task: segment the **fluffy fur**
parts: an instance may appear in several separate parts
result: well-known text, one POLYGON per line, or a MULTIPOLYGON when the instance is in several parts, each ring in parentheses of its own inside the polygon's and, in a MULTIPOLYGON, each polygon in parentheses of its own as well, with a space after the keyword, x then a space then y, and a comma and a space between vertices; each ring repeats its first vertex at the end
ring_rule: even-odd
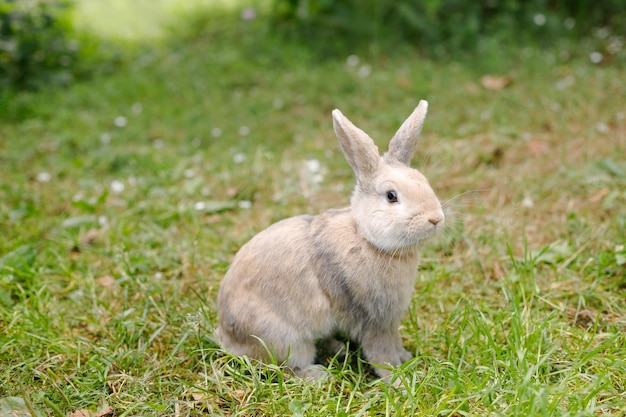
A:
MULTIPOLYGON (((314 365, 316 340, 330 337, 337 331, 344 332, 361 345, 364 356, 370 363, 397 366, 411 358, 411 354, 403 348, 398 328, 412 296, 418 263, 418 243, 433 234, 443 225, 444 216, 440 202, 423 175, 409 166, 427 110, 427 103, 421 100, 419 105, 403 124, 390 142, 389 150, 382 158, 371 138, 355 126, 337 109, 332 112, 335 131, 343 153, 356 174, 357 183, 348 208, 327 211, 317 216, 298 216, 280 221, 255 236, 239 250, 224 278, 218 296, 219 323, 216 335, 222 347, 233 354, 268 360, 270 352, 279 362, 285 361, 295 373, 304 376, 315 375, 320 372, 314 365)), ((390 377, 389 369, 375 368, 379 377, 390 377)))

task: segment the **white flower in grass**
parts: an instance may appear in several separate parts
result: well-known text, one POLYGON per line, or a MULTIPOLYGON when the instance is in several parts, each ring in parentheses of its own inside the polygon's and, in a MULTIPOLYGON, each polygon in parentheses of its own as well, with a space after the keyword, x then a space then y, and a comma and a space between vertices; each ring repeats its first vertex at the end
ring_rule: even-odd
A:
POLYGON ((547 20, 545 15, 540 13, 538 13, 533 16, 533 21, 537 26, 541 26, 545 25, 546 21, 547 20))
POLYGON ((246 159, 246 155, 242 153, 238 153, 233 156, 233 162, 237 164, 239 164, 245 161, 246 159))
POLYGON ((562 90, 574 85, 575 83, 575 77, 571 75, 569 75, 564 78, 556 82, 556 87, 558 90, 562 90))
POLYGON ((242 209, 250 209, 252 206, 252 202, 247 200, 243 200, 238 202, 238 207, 242 209))
POLYGON ((597 52, 592 52, 589 57, 590 61, 595 64, 599 64, 603 59, 604 58, 602 53, 595 51, 597 52))
POLYGON ((48 182, 50 181, 52 177, 50 173, 45 171, 44 171, 37 173, 37 181, 43 183, 48 182))
POLYGON ((221 136, 222 134, 222 129, 221 129, 217 127, 211 130, 211 135, 216 138, 221 136))
POLYGON ((520 205, 525 208, 530 208, 534 207, 534 202, 532 198, 528 196, 525 196, 520 205))
POLYGON ((139 103, 134 103, 131 108, 132 113, 137 115, 141 113, 143 109, 142 105, 139 103))
POLYGON ((359 64, 360 60, 358 56, 356 55, 351 55, 347 57, 346 62, 347 66, 350 67, 354 68, 355 67, 359 64))
POLYGON ((205 210, 206 207, 206 203, 202 201, 201 201, 194 203, 194 209, 198 211, 202 211, 205 210))
POLYGON ((596 129, 599 133, 603 133, 604 134, 609 133, 609 127, 606 123, 602 122, 598 122, 596 125, 596 129))
POLYGON ((199 331, 200 326, 202 322, 202 311, 198 310, 195 314, 189 313, 186 316, 186 325, 196 332, 199 331))
POLYGON ((195 170, 193 168, 189 168, 184 171, 184 176, 187 178, 193 178, 196 174, 195 170))
POLYGON ((607 51, 611 54, 615 54, 622 50, 623 46, 623 43, 621 39, 617 37, 610 37, 608 43, 606 47, 607 51))
POLYGON ((126 117, 122 116, 119 116, 115 118, 114 121, 115 126, 120 127, 124 127, 127 125, 127 121, 126 117))
POLYGON ((370 75, 372 71, 370 66, 368 65, 363 65, 358 69, 357 74, 360 78, 366 78, 370 75))
POLYGON ((111 141, 111 135, 108 133, 106 132, 101 134, 100 139, 101 143, 105 145, 109 144, 111 141))
POLYGON ((239 135, 241 136, 245 136, 249 135, 250 131, 250 128, 247 126, 241 126, 238 130, 239 135))
POLYGON ((117 180, 113 180, 110 185, 110 188, 113 193, 118 194, 124 191, 125 187, 124 183, 121 181, 117 180))
POLYGON ((311 160, 306 160, 306 166, 308 170, 312 173, 316 173, 320 171, 321 165, 320 161, 316 159, 309 159, 311 160))
POLYGON ((605 39, 609 36, 610 32, 608 28, 604 27, 600 28, 598 28, 595 32, 595 36, 600 39, 605 39))

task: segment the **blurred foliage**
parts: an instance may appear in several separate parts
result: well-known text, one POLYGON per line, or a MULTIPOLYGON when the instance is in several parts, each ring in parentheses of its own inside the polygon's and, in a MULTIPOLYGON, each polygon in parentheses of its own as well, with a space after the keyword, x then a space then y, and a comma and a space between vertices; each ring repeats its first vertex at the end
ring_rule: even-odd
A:
POLYGON ((502 42, 520 43, 530 41, 540 44, 546 44, 563 37, 578 37, 587 35, 594 28, 606 28, 611 33, 626 34, 626 3, 622 0, 607 0, 600 2, 593 0, 494 0, 480 1, 446 0, 273 0, 272 9, 273 27, 289 36, 339 49, 359 41, 369 44, 391 40, 405 41, 429 51, 439 53, 472 49, 487 37, 502 42))
POLYGON ((76 78, 94 70, 94 61, 102 54, 99 42, 93 38, 75 31, 73 25, 73 8, 74 4, 72 0, 0 0, 0 89, 30 90, 50 86, 67 85, 76 78))

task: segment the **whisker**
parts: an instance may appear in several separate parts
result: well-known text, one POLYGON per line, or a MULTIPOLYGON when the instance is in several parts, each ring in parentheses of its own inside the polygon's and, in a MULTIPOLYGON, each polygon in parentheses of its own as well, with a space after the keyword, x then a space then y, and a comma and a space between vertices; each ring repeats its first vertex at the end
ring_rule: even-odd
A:
POLYGON ((422 169, 428 169, 433 168, 433 156, 440 147, 441 143, 440 140, 436 143, 430 144, 426 150, 420 154, 418 166, 422 169))
POLYGON ((459 199, 463 198, 463 201, 474 200, 479 200, 481 196, 479 194, 490 189, 485 188, 483 189, 475 189, 466 191, 458 194, 451 198, 447 200, 442 202, 442 207, 447 207, 459 199), (468 197, 469 194, 472 197, 468 197))

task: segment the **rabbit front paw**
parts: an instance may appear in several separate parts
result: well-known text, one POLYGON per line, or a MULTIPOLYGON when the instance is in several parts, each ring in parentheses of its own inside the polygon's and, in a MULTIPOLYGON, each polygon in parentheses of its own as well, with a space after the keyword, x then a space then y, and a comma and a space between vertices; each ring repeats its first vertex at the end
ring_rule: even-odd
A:
POLYGON ((403 363, 413 358, 413 354, 401 346, 399 346, 398 353, 399 359, 400 357, 400 362, 403 363))

